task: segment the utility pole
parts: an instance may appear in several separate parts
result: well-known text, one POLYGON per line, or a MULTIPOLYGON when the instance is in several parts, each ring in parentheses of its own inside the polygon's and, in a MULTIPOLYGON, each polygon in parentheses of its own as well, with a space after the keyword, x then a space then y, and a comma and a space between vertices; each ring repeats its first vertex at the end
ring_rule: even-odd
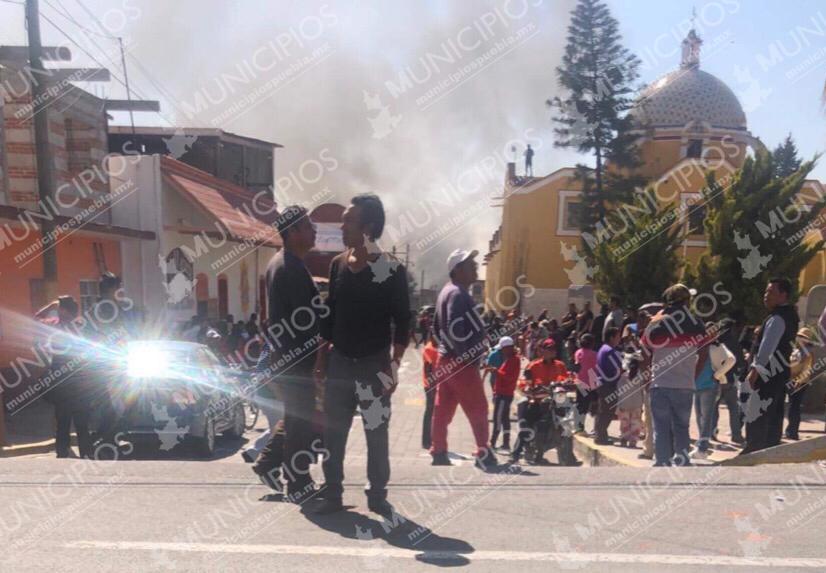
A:
POLYGON ((42 62, 42 50, 40 34, 38 0, 25 0, 25 12, 28 40, 28 46, 31 83, 30 88, 33 106, 33 118, 37 171, 39 210, 44 216, 40 222, 41 238, 41 255, 43 263, 43 277, 46 302, 55 298, 57 294, 57 258, 54 243, 54 213, 47 212, 53 204, 52 199, 53 178, 52 173, 53 164, 51 151, 48 139, 48 107, 43 82, 46 72, 42 62))
MULTIPOLYGON (((131 104, 131 93, 128 76, 122 37, 117 37, 120 49, 121 60, 127 97, 127 101, 131 104)), ((130 104, 129 114, 133 139, 133 146, 135 143, 135 138, 136 134, 133 110, 130 104)))

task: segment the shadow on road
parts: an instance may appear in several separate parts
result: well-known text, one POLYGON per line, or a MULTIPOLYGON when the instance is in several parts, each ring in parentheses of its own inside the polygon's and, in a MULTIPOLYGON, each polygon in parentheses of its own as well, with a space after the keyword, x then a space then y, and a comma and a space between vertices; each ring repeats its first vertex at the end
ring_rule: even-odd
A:
MULTIPOLYGON (((418 561, 442 567, 469 566, 470 560, 465 555, 474 553, 474 547, 464 540, 440 536, 428 528, 396 512, 388 519, 378 520, 352 510, 348 507, 342 512, 326 515, 315 514, 312 507, 304 507, 301 512, 308 520, 325 530, 338 534, 347 539, 366 541, 381 539, 389 545, 399 548, 417 552, 415 557, 418 561)), ((383 558, 365 556, 365 559, 378 559, 383 558)))

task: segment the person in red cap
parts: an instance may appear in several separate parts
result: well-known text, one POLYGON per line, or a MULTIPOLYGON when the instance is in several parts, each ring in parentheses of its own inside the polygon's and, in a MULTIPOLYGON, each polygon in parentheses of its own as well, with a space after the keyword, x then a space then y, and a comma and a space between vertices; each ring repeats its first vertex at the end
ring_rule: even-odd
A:
MULTIPOLYGON (((547 338, 540 343, 539 348, 540 357, 529 363, 524 373, 524 379, 519 382, 519 388, 523 393, 539 386, 549 387, 553 384, 564 381, 568 375, 567 369, 563 362, 557 359, 557 350, 555 341, 551 338, 547 338)), ((510 458, 510 463, 517 463, 521 457, 522 451, 542 413, 539 403, 531 403, 524 394, 517 408, 519 433, 510 458)))

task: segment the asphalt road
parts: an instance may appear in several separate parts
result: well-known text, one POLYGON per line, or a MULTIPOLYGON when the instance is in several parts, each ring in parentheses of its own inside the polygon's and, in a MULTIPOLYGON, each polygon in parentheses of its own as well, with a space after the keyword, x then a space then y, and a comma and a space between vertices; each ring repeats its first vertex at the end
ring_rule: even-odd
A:
POLYGON ((311 571, 420 570, 444 567, 499 571, 744 571, 752 569, 786 571, 826 571, 826 551, 821 537, 826 525, 826 467, 816 464, 747 468, 566 468, 554 466, 502 467, 498 473, 482 474, 464 454, 472 447, 466 420, 458 414, 451 431, 451 449, 457 452, 454 467, 432 467, 420 444, 421 388, 415 363, 408 363, 397 395, 391 424, 392 480, 389 496, 398 513, 389 521, 368 512, 361 490, 365 481, 365 453, 359 418, 355 418, 346 467, 346 512, 331 516, 314 515, 315 499, 299 507, 282 501, 254 479, 238 453, 243 441, 223 441, 217 459, 205 463, 167 455, 159 460, 141 458, 111 462, 60 460, 45 456, 0 460, 0 530, 3 536, 0 571, 311 571))

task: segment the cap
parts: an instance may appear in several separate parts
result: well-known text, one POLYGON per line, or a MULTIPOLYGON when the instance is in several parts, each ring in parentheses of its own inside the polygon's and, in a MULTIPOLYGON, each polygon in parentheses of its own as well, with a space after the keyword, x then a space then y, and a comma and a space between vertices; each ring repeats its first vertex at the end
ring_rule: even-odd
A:
POLYGON ((688 300, 698 292, 694 289, 690 289, 685 285, 681 283, 677 283, 667 288, 663 293, 663 297, 666 303, 674 303, 686 301, 688 300))
POLYGON ((555 340, 552 338, 546 338, 541 342, 540 347, 543 349, 555 349, 556 345, 555 340))
POLYGON ((455 249, 449 256, 447 260, 448 272, 451 273, 455 268, 457 266, 463 262, 478 255, 478 251, 476 250, 466 251, 462 249, 455 249))
POLYGON ((514 342, 512 338, 508 336, 504 336, 500 338, 500 339, 497 346, 501 349, 501 348, 508 347, 512 347, 514 346, 514 342))
POLYGON ((815 335, 814 330, 809 327, 803 327, 798 330, 796 337, 807 342, 815 342, 815 335))

